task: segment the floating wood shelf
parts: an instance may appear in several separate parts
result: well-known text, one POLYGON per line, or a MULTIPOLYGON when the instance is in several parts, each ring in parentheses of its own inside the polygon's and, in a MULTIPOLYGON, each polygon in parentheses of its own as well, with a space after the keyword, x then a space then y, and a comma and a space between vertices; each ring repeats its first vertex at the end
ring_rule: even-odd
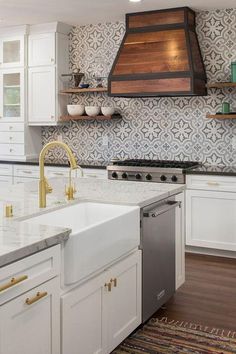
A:
POLYGON ((77 88, 72 88, 60 91, 60 94, 74 94, 94 92, 107 92, 108 90, 108 89, 103 87, 99 87, 97 88, 83 88, 85 89, 77 88))
POLYGON ((236 119, 236 114, 207 114, 206 116, 207 118, 220 119, 236 119))
POLYGON ((116 119, 120 119, 123 117, 119 114, 115 114, 108 116, 100 115, 93 117, 85 115, 81 116, 73 116, 73 117, 69 115, 63 116, 60 118, 60 122, 63 122, 75 120, 85 120, 83 121, 90 120, 107 120, 116 119))
POLYGON ((209 88, 228 88, 233 87, 231 88, 235 87, 236 89, 236 83, 234 82, 217 82, 213 83, 210 83, 206 85, 208 89, 209 88))

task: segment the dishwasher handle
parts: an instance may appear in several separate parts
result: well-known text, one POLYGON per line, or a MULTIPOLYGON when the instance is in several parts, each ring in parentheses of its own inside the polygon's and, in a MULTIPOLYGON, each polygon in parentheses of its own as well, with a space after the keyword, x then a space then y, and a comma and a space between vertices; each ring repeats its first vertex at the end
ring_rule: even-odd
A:
POLYGON ((148 212, 144 212, 143 216, 146 217, 157 217, 162 214, 170 210, 179 206, 180 208, 181 206, 181 202, 179 201, 169 201, 164 204, 163 204, 155 209, 152 210, 148 212))

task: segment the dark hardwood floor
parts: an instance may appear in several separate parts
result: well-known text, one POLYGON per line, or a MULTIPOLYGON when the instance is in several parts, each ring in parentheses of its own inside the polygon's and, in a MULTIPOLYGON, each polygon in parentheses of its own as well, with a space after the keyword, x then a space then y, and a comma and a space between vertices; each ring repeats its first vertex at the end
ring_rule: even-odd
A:
POLYGON ((236 330, 236 259, 231 259, 219 257, 191 254, 186 254, 186 282, 176 293, 172 299, 168 302, 164 308, 159 310, 154 316, 158 318, 167 317, 172 320, 186 321, 205 326, 230 330, 236 330))

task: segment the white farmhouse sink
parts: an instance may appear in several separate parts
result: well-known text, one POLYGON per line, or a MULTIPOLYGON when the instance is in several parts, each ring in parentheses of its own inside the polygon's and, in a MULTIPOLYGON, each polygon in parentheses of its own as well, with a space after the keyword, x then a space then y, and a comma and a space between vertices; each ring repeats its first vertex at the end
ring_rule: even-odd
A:
POLYGON ((63 249, 64 267, 64 284, 70 284, 75 283, 100 269, 138 246, 140 242, 140 230, 139 219, 140 213, 138 207, 125 206, 85 202, 79 204, 73 205, 29 219, 23 222, 64 227, 72 229, 69 240, 65 242, 63 249))

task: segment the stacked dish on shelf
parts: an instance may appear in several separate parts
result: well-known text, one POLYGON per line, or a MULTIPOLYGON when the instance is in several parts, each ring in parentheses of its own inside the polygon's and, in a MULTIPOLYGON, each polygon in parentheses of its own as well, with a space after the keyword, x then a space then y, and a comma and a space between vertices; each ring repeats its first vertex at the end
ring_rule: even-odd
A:
POLYGON ((115 109, 113 107, 105 106, 100 107, 98 106, 91 106, 77 105, 73 104, 75 105, 67 105, 67 110, 69 115, 73 117, 80 116, 84 116, 84 117, 88 116, 91 117, 95 117, 101 114, 106 117, 111 116, 115 113, 115 109))

